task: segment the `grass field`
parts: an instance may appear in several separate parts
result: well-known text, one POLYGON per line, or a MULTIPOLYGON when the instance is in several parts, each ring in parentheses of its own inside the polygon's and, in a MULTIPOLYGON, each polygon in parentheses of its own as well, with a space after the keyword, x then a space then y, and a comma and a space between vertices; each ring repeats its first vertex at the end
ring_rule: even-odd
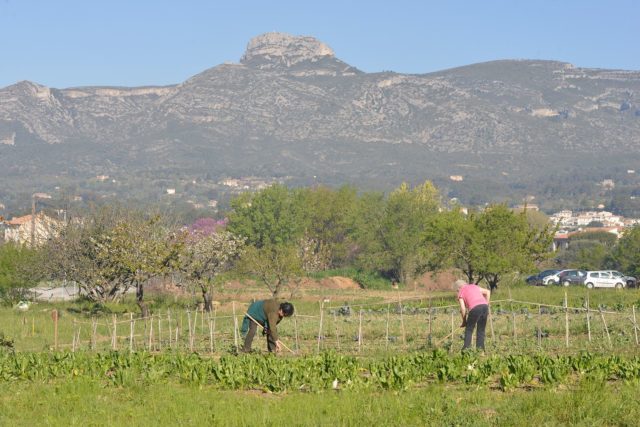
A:
POLYGON ((206 426, 360 426, 365 425, 388 426, 521 426, 526 425, 635 426, 640 419, 640 404, 637 398, 638 386, 634 384, 584 384, 573 389, 520 390, 508 393, 462 386, 434 385, 405 392, 340 392, 265 394, 260 392, 221 391, 208 387, 194 387, 177 384, 119 388, 106 388, 98 382, 74 380, 60 383, 0 383, 0 425, 23 426, 206 426))
MULTIPOLYGON (((230 425, 420 425, 638 425, 640 421, 640 367, 633 320, 634 308, 640 304, 640 291, 514 287, 493 294, 493 334, 488 330, 487 354, 461 359, 459 319, 452 294, 403 291, 307 291, 294 298, 297 318, 282 321, 282 338, 302 356, 286 354, 276 360, 259 354, 235 358, 233 310, 239 319, 251 296, 262 295, 255 290, 219 292, 212 341, 212 318, 196 310, 197 299, 159 298, 153 305, 154 319, 139 319, 131 301, 99 309, 87 303, 35 304, 26 313, 10 308, 0 309, 0 331, 4 336, 0 369, 0 425, 230 425), (316 368, 328 370, 326 351, 338 358, 349 354, 344 370, 358 382, 332 390, 328 374, 314 386, 290 387, 298 376, 311 378, 316 368), (54 339, 51 311, 59 312, 58 351, 53 353, 54 339), (465 371, 468 364, 487 375, 477 378, 465 371), (115 315, 117 352, 112 352, 115 315), (352 309, 349 317, 339 312, 346 304, 352 309), (428 354, 437 355, 439 365, 432 366, 428 354), (588 321, 584 307, 587 302, 592 311, 588 321), (221 378, 234 378, 229 386, 221 378), (581 365, 583 358, 594 366, 581 365), (115 359, 119 368, 108 365, 115 359)), ((264 347, 259 337, 253 347, 264 347)))

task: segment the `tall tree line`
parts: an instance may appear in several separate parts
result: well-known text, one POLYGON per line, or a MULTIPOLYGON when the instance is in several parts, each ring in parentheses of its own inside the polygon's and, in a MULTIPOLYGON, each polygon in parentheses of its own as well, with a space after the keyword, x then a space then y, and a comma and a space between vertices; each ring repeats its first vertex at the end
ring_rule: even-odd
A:
MULTIPOLYGON (((18 271, 29 270, 32 278, 74 281, 92 300, 103 302, 118 299, 131 289, 135 289, 137 301, 143 314, 148 310, 144 300, 144 288, 151 278, 172 274, 180 276, 182 282, 200 291, 206 307, 210 310, 214 286, 226 272, 247 275, 260 282, 276 296, 311 272, 347 267, 367 272, 374 272, 389 280, 409 284, 425 272, 456 268, 470 283, 485 282, 495 289, 506 276, 515 273, 528 273, 554 255, 551 251, 554 228, 538 218, 534 221, 524 212, 515 212, 504 205, 492 205, 470 211, 458 205, 443 203, 437 188, 428 182, 414 187, 404 184, 389 193, 363 192, 348 186, 336 189, 321 187, 292 189, 282 185, 275 185, 254 193, 245 193, 234 199, 224 221, 213 222, 206 227, 199 224, 180 224, 166 214, 113 206, 96 209, 74 217, 41 248, 25 256, 27 268, 12 267, 11 274, 15 283, 25 283, 18 271)), ((640 272, 640 231, 632 229, 617 243, 606 242, 608 262, 631 274, 640 272)), ((0 259, 16 260, 19 251, 0 246, 0 259)))

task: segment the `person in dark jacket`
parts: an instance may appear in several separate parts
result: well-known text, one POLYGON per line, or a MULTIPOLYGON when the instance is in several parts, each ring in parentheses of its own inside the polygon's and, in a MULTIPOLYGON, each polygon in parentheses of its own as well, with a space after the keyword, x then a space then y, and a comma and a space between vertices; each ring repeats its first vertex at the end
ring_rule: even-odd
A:
POLYGON ((285 317, 290 317, 294 312, 294 308, 292 304, 288 302, 281 303, 274 299, 256 301, 251 304, 243 320, 241 331, 243 335, 246 334, 243 349, 244 352, 251 352, 252 342, 259 324, 263 329, 263 333, 267 338, 267 347, 269 352, 277 352, 281 350, 282 345, 278 339, 277 324, 285 317))

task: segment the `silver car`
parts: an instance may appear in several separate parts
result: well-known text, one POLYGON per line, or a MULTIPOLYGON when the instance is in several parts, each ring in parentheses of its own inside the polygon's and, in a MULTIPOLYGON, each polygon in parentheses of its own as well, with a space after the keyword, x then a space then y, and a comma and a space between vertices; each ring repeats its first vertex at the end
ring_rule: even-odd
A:
POLYGON ((614 275, 611 271, 588 271, 584 282, 586 287, 590 289, 595 288, 614 288, 621 289, 625 287, 626 283, 622 275, 618 276, 614 275))

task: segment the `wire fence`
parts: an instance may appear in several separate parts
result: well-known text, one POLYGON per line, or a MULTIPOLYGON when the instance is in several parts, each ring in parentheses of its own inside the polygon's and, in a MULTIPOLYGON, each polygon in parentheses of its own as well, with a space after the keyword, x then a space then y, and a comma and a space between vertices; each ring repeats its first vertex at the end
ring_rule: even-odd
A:
MULTIPOLYGON (((101 351, 118 350, 159 352, 164 351, 184 351, 215 354, 221 354, 238 351, 243 343, 240 328, 248 303, 231 302, 231 309, 225 312, 197 310, 168 310, 157 312, 146 318, 130 313, 95 316, 71 315, 54 310, 39 316, 27 312, 20 315, 12 325, 4 325, 18 340, 16 351, 66 350, 71 351, 101 351)), ((417 298, 378 303, 331 305, 319 300, 317 312, 296 313, 278 325, 280 339, 291 352, 297 354, 310 354, 330 349, 347 354, 371 354, 377 352, 412 351, 431 348, 444 348, 450 351, 461 350, 464 331, 461 327, 458 305, 433 306, 430 298, 417 298)), ((637 350, 639 337, 635 306, 621 312, 596 308, 567 306, 565 297, 564 305, 554 305, 508 299, 492 301, 486 332, 487 351, 542 351, 558 352, 582 349, 620 349, 637 350)), ((266 350, 266 340, 254 339, 254 348, 266 350)))

